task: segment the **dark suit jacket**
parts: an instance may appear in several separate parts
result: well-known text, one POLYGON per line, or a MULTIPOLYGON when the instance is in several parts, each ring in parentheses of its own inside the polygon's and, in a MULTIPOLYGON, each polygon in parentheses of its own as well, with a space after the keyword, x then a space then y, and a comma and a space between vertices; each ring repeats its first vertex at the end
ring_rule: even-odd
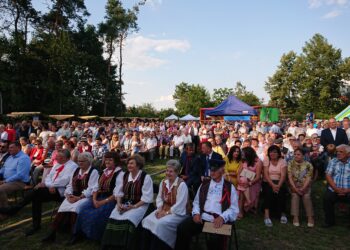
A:
POLYGON ((328 144, 334 144, 337 146, 344 144, 348 145, 349 143, 346 133, 343 129, 339 128, 337 128, 336 137, 335 141, 334 139, 330 129, 328 128, 326 129, 324 129, 321 133, 321 145, 325 147, 325 149, 328 144))
MULTIPOLYGON (((201 156, 201 176, 204 176, 205 174, 206 167, 207 163, 207 158, 206 160, 207 155, 203 154, 201 156)), ((222 156, 219 154, 213 151, 212 154, 211 159, 214 160, 223 160, 222 156)))
MULTIPOLYGON (((189 164, 188 179, 187 177, 186 183, 188 187, 189 188, 193 187, 194 191, 196 191, 200 185, 201 183, 201 160, 199 156, 197 155, 193 155, 191 160, 189 164)), ((182 167, 182 169, 180 175, 186 175, 186 170, 187 158, 187 153, 184 151, 181 155, 180 159, 180 163, 182 167)))

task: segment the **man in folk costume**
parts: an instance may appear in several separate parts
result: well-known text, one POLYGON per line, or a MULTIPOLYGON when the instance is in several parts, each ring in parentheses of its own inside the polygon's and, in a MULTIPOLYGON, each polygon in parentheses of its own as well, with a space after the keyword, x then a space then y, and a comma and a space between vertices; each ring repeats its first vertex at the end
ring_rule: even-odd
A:
MULTIPOLYGON (((237 193, 233 185, 225 180, 223 176, 224 172, 225 161, 219 160, 209 160, 210 168, 210 173, 211 179, 205 179, 199 189, 193 202, 192 218, 188 218, 179 225, 177 229, 177 237, 175 249, 180 250, 184 250, 189 249, 192 236, 194 236, 201 233, 205 222, 212 222, 215 228, 219 228, 223 226, 224 223, 235 221, 239 212, 237 193)), ((214 250, 216 249, 220 250, 224 248, 225 241, 224 236, 213 236, 211 240, 208 243, 208 249, 214 250)))
POLYGON ((79 167, 74 171, 69 183, 64 193, 66 198, 65 199, 59 208, 54 220, 50 227, 50 233, 41 241, 46 242, 54 241, 56 238, 56 232, 58 229, 65 228, 71 229, 72 232, 81 206, 86 202, 90 200, 92 196, 93 190, 97 188, 98 186, 99 173, 96 169, 92 168, 93 156, 88 152, 82 152, 78 157, 78 161, 79 167), (70 227, 63 227, 68 226, 70 227))
POLYGON ((32 209, 33 227, 26 232, 26 236, 32 235, 40 229, 41 223, 42 203, 52 201, 62 201, 66 187, 69 183, 71 177, 74 171, 78 168, 77 164, 70 159, 70 152, 65 149, 58 151, 56 158, 57 162, 53 167, 48 175, 45 179, 45 183, 40 183, 35 187, 31 197, 32 201, 32 209))

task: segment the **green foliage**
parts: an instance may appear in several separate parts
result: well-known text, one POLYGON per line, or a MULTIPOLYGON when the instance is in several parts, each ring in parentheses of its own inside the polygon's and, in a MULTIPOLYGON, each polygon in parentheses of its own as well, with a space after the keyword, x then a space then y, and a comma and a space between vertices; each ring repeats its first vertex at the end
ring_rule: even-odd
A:
POLYGON ((215 106, 219 105, 222 102, 230 95, 233 94, 233 88, 226 88, 227 87, 223 88, 215 89, 214 90, 212 97, 212 101, 215 106))
POLYGON ((282 109, 283 113, 293 113, 298 112, 304 114, 311 111, 329 115, 339 113, 348 103, 347 98, 341 97, 348 94, 342 94, 343 80, 350 80, 350 64, 348 58, 342 60, 341 50, 334 48, 321 34, 315 34, 305 45, 302 49, 302 53, 298 55, 293 51, 283 55, 277 70, 274 75, 269 78, 265 85, 265 89, 270 95, 271 99, 270 104, 274 105, 282 109))
POLYGON ((251 106, 261 105, 261 101, 260 100, 252 91, 249 91, 245 88, 247 87, 240 82, 237 82, 235 88, 233 92, 234 95, 241 100, 251 106))
POLYGON ((126 112, 125 116, 130 117, 142 117, 153 118, 158 117, 157 115, 157 111, 151 103, 145 103, 143 104, 138 106, 134 105, 130 107, 128 107, 126 112))
MULTIPOLYGON (((0 91, 3 97, 3 110, 5 114, 14 111, 39 111, 50 114, 63 113, 106 115, 114 115, 119 116, 125 112, 120 81, 122 72, 116 65, 112 65, 110 60, 104 58, 104 35, 94 27, 85 23, 85 17, 89 15, 83 0, 51 0, 47 1, 48 10, 44 13, 39 12, 34 9, 30 0, 12 1, 0 1, 0 10, 2 14, 0 18, 0 91), (30 36, 28 30, 32 31, 30 36)), ((118 26, 120 31, 126 33, 137 26, 136 17, 137 12, 124 9, 119 2, 119 11, 125 13, 113 24, 118 26)))
POLYGON ((188 114, 192 114, 194 116, 199 116, 199 109, 205 107, 209 107, 213 106, 210 100, 210 95, 208 91, 205 87, 198 84, 190 84, 183 82, 175 86, 175 92, 173 95, 175 102, 175 106, 178 112, 181 116, 188 114))

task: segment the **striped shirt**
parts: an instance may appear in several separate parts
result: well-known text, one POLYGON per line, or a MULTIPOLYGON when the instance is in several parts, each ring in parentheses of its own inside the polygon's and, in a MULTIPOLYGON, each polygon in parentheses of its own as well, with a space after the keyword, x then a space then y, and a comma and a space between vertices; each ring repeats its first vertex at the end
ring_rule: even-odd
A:
MULTIPOLYGON (((327 167, 326 174, 330 176, 332 178, 335 183, 336 187, 341 188, 350 188, 350 159, 349 159, 344 163, 340 161, 336 158, 335 158, 330 161, 329 162, 327 167)), ((333 191, 333 190, 330 186, 329 189, 333 191)))

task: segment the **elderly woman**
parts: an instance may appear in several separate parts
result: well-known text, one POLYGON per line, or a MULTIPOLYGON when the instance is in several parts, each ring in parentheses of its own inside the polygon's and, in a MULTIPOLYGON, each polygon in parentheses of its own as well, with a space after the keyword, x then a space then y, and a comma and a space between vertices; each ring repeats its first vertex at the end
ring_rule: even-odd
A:
POLYGON ((288 177, 292 195, 291 202, 291 214, 293 217, 293 226, 300 226, 299 219, 299 206, 300 198, 302 198, 304 206, 308 220, 307 227, 313 227, 314 225, 313 210, 311 198, 311 187, 313 172, 313 166, 308 162, 304 161, 304 151, 300 148, 295 150, 294 151, 294 158, 288 165, 288 177))
POLYGON ((111 248, 133 249, 135 242, 135 233, 136 229, 148 210, 149 204, 153 202, 153 183, 151 177, 142 170, 144 166, 145 162, 144 158, 138 154, 135 154, 127 159, 127 171, 123 178, 123 183, 122 187, 116 187, 114 194, 117 200, 117 205, 112 212, 104 233, 102 241, 102 245, 104 249, 111 248))
POLYGON ((100 177, 98 182, 98 186, 93 190, 92 200, 86 203, 81 207, 81 211, 78 215, 77 222, 75 229, 75 234, 71 243, 75 243, 78 235, 79 237, 81 232, 88 238, 95 240, 101 240, 106 225, 110 214, 115 207, 116 201, 113 191, 115 188, 119 190, 122 186, 123 182, 123 172, 120 166, 120 157, 118 153, 114 152, 108 152, 104 154, 106 167, 100 177))
POLYGON ((157 210, 152 213, 143 220, 142 223, 144 230, 144 239, 143 245, 144 249, 160 250, 173 249, 175 246, 177 226, 186 218, 186 206, 188 199, 188 190, 184 181, 180 178, 178 176, 180 169, 180 163, 176 160, 169 160, 166 165, 167 166, 165 179, 161 181, 159 188, 159 192, 156 200, 157 210))
POLYGON ((80 209, 83 205, 91 199, 93 191, 98 185, 98 180, 99 176, 98 171, 91 166, 93 159, 90 153, 85 152, 79 155, 78 160, 79 167, 75 170, 65 191, 65 199, 61 205, 55 218, 51 226, 51 231, 48 236, 43 239, 43 241, 54 241, 56 237, 56 231, 64 225, 68 225, 69 229, 73 230, 73 226, 75 225, 76 219, 80 209))
POLYGON ((278 214, 280 216, 280 222, 285 225, 288 221, 286 215, 286 195, 287 191, 285 183, 287 174, 287 165, 286 161, 282 158, 282 154, 280 149, 277 145, 273 145, 268 148, 267 158, 264 162, 264 172, 263 191, 264 201, 263 205, 264 211, 264 222, 266 226, 270 227, 273 225, 270 216, 270 209, 276 209, 278 214))

